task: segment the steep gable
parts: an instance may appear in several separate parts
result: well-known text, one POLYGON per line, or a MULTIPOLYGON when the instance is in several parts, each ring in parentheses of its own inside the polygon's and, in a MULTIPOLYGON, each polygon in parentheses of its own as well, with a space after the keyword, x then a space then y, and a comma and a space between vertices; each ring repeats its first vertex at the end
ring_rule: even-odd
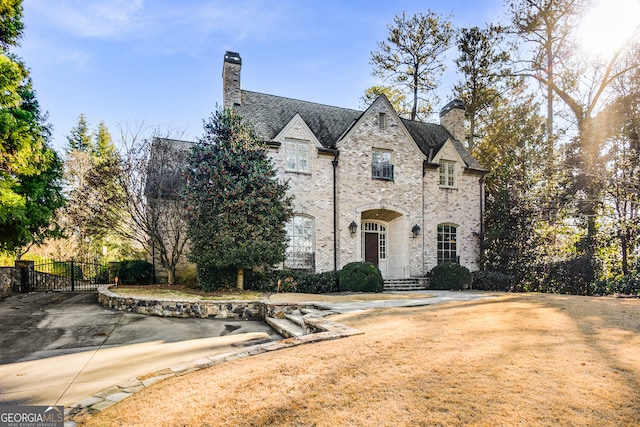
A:
POLYGON ((237 112, 254 123, 258 135, 266 141, 272 141, 298 113, 323 147, 331 148, 340 137, 362 113, 360 111, 303 101, 271 95, 242 90, 242 103, 233 107, 237 112))

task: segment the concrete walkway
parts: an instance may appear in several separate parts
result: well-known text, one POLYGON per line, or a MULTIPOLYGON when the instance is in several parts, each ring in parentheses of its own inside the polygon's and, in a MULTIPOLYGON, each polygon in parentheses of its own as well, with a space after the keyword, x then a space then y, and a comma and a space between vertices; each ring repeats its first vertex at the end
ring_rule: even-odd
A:
MULTIPOLYGON (((278 340, 283 338, 263 322, 240 320, 184 319, 149 316, 120 312, 97 305, 95 293, 37 293, 15 295, 0 301, 0 405, 71 405, 104 390, 135 378, 161 378, 160 372, 212 356, 243 352, 245 348, 263 342, 278 340)), ((492 295, 475 292, 424 291, 424 298, 339 302, 318 301, 317 304, 337 313, 345 313, 369 309, 395 307, 413 307, 448 302, 492 298, 492 295)))
POLYGON ((262 322, 241 320, 184 319, 155 317, 116 311, 97 305, 95 293, 36 293, 15 295, 0 301, 0 405, 70 405, 120 382, 209 356, 237 350, 246 346, 283 338, 262 322))

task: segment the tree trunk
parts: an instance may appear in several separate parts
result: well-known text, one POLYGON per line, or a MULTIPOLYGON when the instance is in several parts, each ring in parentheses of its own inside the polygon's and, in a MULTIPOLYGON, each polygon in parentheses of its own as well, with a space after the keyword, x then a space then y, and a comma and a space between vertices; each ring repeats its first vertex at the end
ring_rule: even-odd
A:
POLYGON ((242 267, 238 267, 237 272, 237 288, 240 289, 244 289, 244 270, 242 267))

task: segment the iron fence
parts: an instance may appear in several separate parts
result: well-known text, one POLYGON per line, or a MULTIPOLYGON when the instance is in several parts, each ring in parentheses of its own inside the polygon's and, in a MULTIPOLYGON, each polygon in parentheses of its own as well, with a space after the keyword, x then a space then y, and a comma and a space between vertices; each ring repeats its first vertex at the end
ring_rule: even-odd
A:
POLYGON ((109 266, 100 264, 96 261, 90 262, 85 262, 72 260, 70 261, 50 261, 34 265, 32 284, 32 291, 79 291, 96 290, 99 285, 109 283, 109 266))

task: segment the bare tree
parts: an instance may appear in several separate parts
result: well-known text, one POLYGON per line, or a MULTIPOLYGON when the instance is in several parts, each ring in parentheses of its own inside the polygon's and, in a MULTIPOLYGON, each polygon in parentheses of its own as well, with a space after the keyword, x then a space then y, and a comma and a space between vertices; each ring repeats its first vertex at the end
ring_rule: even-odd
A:
POLYGON ((186 154, 191 151, 184 146, 191 143, 161 136, 157 130, 151 138, 141 137, 141 126, 133 131, 121 128, 121 142, 123 149, 121 153, 121 172, 118 180, 124 194, 124 206, 122 206, 121 219, 117 226, 117 232, 137 242, 150 256, 158 259, 162 267, 166 270, 168 283, 175 284, 177 266, 181 259, 187 242, 182 212, 184 205, 184 196, 181 190, 184 181, 182 171, 186 154))

